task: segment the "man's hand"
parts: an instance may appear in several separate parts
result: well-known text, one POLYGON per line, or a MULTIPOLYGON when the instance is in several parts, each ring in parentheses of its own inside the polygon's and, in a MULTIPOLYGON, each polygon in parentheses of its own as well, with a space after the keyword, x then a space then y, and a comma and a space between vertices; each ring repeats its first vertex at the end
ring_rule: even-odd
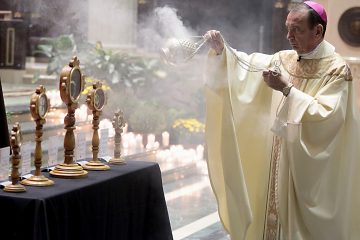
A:
POLYGON ((282 92, 284 88, 290 84, 289 82, 285 80, 283 76, 279 73, 275 72, 271 70, 266 70, 268 71, 263 71, 263 77, 266 84, 271 88, 278 91, 282 92))
POLYGON ((207 41, 210 45, 211 48, 215 50, 215 51, 218 55, 221 54, 224 48, 224 42, 221 35, 219 31, 215 30, 211 30, 207 32, 206 33, 203 37, 208 40, 207 41))

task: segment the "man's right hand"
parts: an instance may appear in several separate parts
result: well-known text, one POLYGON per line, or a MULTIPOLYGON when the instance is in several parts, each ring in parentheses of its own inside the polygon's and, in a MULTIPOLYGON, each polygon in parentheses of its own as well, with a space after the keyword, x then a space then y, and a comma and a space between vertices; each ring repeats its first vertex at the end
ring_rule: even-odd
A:
POLYGON ((208 30, 205 35, 203 37, 208 40, 207 41, 210 45, 212 49, 216 50, 215 51, 218 55, 221 54, 224 48, 224 42, 222 37, 219 31, 215 30, 208 30))

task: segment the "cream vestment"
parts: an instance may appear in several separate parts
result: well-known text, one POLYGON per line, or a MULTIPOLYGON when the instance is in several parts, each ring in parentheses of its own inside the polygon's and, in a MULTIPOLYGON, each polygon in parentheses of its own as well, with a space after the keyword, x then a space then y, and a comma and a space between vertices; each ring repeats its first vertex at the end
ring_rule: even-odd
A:
POLYGON ((305 56, 299 62, 297 53, 292 50, 281 51, 273 55, 236 53, 238 57, 254 65, 263 68, 280 67, 281 73, 295 85, 286 98, 281 93, 270 88, 264 83, 261 71, 246 71, 229 48, 226 46, 221 56, 216 56, 211 50, 209 54, 206 75, 206 103, 207 107, 206 136, 209 174, 213 189, 216 196, 221 220, 233 240, 249 239, 254 240, 266 239, 309 240, 360 240, 360 122, 354 94, 354 85, 350 71, 344 60, 336 53, 334 47, 324 40, 314 52, 305 56))

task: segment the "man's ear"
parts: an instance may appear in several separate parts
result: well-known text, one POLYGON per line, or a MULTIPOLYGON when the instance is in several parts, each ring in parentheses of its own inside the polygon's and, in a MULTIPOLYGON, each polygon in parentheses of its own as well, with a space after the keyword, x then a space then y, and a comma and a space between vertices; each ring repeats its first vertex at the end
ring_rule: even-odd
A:
POLYGON ((315 31, 316 36, 318 36, 322 37, 324 29, 322 25, 320 24, 319 24, 316 26, 315 27, 316 33, 315 31))

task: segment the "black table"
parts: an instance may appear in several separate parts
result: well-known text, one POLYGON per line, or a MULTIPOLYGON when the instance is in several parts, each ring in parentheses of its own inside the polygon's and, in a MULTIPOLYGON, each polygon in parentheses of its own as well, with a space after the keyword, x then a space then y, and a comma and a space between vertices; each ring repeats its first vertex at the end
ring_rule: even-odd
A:
MULTIPOLYGON (((56 240, 74 239, 79 240, 85 239, 108 240, 114 239, 125 240, 166 240, 173 239, 162 185, 161 174, 158 164, 150 162, 136 161, 128 161, 126 165, 111 165, 111 169, 107 171, 89 171, 88 176, 80 179, 72 179, 50 178, 55 181, 55 185, 50 187, 36 187, 26 186, 27 193, 8 193, 0 190, 0 205, 1 209, 0 216, 0 239, 9 240, 16 239, 29 240, 27 239, 41 240, 45 239, 56 240)), ((48 177, 48 173, 43 174, 48 177)))

